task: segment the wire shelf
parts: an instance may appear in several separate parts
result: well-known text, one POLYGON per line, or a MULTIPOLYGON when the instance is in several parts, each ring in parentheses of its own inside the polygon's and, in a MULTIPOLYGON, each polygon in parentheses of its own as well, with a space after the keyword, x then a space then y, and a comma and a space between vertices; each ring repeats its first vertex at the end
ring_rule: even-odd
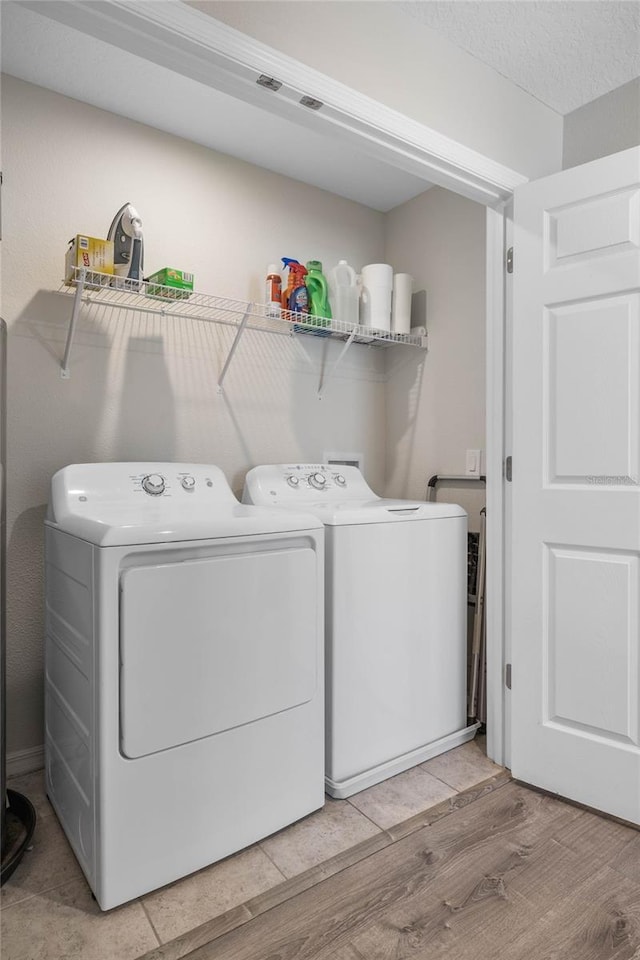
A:
POLYGON ((306 334, 344 340, 353 336, 353 342, 384 346, 400 344, 426 349, 428 339, 423 335, 398 333, 307 315, 301 316, 283 310, 280 317, 271 316, 267 305, 234 300, 195 292, 191 292, 144 281, 133 281, 76 267, 74 279, 61 286, 58 292, 71 296, 75 295, 78 283, 83 280, 82 301, 163 316, 192 319, 238 326, 244 317, 248 317, 247 328, 292 334, 306 334))
POLYGON ((290 336, 302 334, 346 341, 333 369, 338 366, 350 344, 354 342, 374 346, 404 345, 427 350, 427 335, 397 333, 310 315, 303 315, 282 311, 280 316, 274 316, 270 307, 264 304, 239 301, 170 287, 144 281, 134 281, 113 275, 96 272, 81 267, 75 268, 73 278, 62 284, 57 292, 74 299, 64 357, 61 365, 63 378, 68 380, 70 354, 81 304, 91 304, 167 317, 187 319, 226 325, 236 328, 236 335, 218 382, 220 388, 236 348, 245 329, 249 329, 290 336))

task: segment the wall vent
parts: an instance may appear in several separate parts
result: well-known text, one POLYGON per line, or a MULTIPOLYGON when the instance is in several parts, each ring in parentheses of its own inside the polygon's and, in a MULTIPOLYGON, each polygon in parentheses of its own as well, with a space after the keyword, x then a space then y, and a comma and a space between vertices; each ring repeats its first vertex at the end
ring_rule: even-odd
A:
POLYGON ((352 466, 357 468, 364 473, 364 455, 360 452, 337 452, 333 451, 327 452, 323 452, 323 462, 330 465, 341 466, 352 466))

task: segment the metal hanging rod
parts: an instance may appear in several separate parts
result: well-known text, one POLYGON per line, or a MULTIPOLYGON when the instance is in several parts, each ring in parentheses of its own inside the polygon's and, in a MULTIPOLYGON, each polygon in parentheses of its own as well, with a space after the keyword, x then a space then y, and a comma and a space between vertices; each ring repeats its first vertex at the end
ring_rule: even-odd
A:
POLYGON ((439 475, 437 474, 430 477, 427 486, 426 500, 431 501, 436 488, 437 484, 443 482, 453 482, 480 483, 486 484, 486 475, 477 476, 459 475, 439 475))

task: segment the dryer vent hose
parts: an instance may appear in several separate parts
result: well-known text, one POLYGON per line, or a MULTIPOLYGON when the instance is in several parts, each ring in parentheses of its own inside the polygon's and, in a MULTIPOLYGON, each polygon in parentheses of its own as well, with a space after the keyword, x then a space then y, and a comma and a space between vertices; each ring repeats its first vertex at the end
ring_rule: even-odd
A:
POLYGON ((8 804, 6 812, 6 832, 7 836, 6 851, 3 845, 0 878, 0 887, 7 881, 14 871, 31 843, 36 823, 36 815, 34 807, 28 799, 18 792, 8 789, 6 792, 8 804), (11 837, 15 832, 15 839, 12 843, 11 837))

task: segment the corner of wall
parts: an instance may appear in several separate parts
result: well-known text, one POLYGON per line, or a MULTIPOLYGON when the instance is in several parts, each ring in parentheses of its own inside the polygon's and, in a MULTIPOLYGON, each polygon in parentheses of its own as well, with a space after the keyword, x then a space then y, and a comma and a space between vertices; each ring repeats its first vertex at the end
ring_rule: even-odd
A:
POLYGON ((565 116, 563 126, 563 170, 633 147, 640 145, 640 76, 606 94, 576 109, 565 116))

